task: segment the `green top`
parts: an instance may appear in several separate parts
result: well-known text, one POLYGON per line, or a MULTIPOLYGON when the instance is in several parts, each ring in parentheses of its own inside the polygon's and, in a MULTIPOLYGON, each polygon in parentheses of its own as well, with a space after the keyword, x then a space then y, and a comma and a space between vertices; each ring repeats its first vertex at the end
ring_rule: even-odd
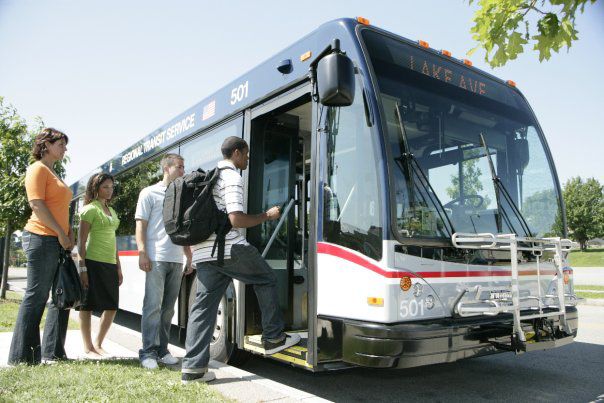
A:
POLYGON ((107 263, 116 264, 116 238, 115 233, 119 225, 120 221, 114 209, 109 207, 112 216, 108 216, 104 211, 99 201, 96 200, 83 207, 82 211, 79 213, 80 219, 87 222, 91 225, 90 230, 86 244, 86 259, 107 263))

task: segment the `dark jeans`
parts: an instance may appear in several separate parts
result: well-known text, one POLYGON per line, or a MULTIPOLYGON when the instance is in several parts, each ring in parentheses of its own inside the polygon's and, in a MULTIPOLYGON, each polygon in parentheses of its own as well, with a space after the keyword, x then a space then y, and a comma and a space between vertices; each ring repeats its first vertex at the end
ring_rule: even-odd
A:
POLYGON ((232 279, 236 279, 247 284, 253 284, 260 308, 263 331, 262 339, 276 340, 281 337, 284 325, 281 317, 276 287, 276 277, 272 269, 253 246, 233 245, 231 251, 231 259, 225 259, 223 267, 217 266, 215 262, 201 262, 196 265, 197 287, 196 299, 192 306, 187 325, 186 348, 186 353, 182 363, 182 373, 202 373, 207 371, 210 357, 210 345, 216 321, 218 306, 223 295, 232 279))
POLYGON ((22 237, 22 244, 27 257, 27 286, 24 297, 20 306, 11 343, 8 361, 9 364, 27 363, 32 364, 40 363, 41 359, 62 359, 66 358, 64 347, 70 310, 59 310, 53 303, 49 302, 42 343, 40 346, 40 334, 39 327, 46 303, 48 299, 58 265, 60 245, 56 236, 44 236, 24 231, 22 237))

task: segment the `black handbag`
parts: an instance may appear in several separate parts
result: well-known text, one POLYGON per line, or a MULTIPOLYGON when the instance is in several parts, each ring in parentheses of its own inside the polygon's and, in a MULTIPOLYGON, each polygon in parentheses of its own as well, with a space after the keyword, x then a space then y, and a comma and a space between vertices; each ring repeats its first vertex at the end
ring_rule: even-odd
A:
POLYGON ((53 283, 52 292, 52 300, 56 307, 60 309, 68 309, 78 307, 82 298, 82 291, 79 274, 70 252, 61 248, 59 259, 58 266, 53 283))

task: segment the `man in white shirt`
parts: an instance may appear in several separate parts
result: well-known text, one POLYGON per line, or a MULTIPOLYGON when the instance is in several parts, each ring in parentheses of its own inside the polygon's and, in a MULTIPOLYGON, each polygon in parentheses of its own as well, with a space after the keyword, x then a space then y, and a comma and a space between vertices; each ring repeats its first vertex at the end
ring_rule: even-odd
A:
POLYGON ((193 254, 193 262, 196 266, 197 284, 196 299, 191 309, 187 326, 186 352, 182 365, 182 382, 208 382, 216 378, 214 373, 207 371, 210 357, 210 344, 221 298, 233 278, 253 286, 260 306, 263 332, 262 339, 266 355, 270 355, 296 344, 301 340, 298 334, 287 334, 283 332, 284 325, 280 314, 276 286, 276 275, 254 246, 248 244, 240 229, 256 226, 268 220, 277 220, 280 216, 279 207, 274 207, 263 213, 257 214, 247 214, 243 212, 243 181, 236 169, 244 170, 248 167, 249 147, 242 138, 233 136, 224 140, 221 149, 224 159, 217 164, 222 169, 213 189, 214 200, 218 209, 227 213, 232 228, 225 238, 224 259, 223 265, 218 265, 217 251, 212 255, 216 234, 200 244, 192 246, 193 254))
POLYGON ((139 268, 146 272, 145 291, 141 323, 141 329, 143 346, 139 353, 141 364, 144 368, 153 369, 158 368, 158 361, 164 364, 171 365, 177 364, 178 360, 170 354, 167 348, 175 303, 179 293, 183 270, 183 253, 187 258, 185 269, 185 275, 192 272, 190 248, 174 245, 166 233, 163 218, 163 204, 167 187, 173 180, 184 175, 184 160, 179 154, 167 154, 160 160, 163 173, 163 180, 154 185, 145 188, 140 192, 135 215, 136 223, 136 238, 139 254, 139 268))

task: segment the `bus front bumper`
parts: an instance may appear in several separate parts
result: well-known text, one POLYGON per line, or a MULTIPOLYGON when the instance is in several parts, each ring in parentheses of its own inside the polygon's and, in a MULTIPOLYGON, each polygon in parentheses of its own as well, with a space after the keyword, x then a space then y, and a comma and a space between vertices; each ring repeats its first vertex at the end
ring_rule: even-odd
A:
MULTIPOLYGON (((433 321, 390 325, 342 320, 342 361, 359 366, 382 368, 404 368, 448 362, 506 351, 519 351, 514 343, 512 321, 511 315, 498 315, 497 317, 467 318, 449 318, 433 321)), ((522 351, 543 350, 558 347, 572 342, 578 328, 578 316, 576 307, 567 307, 567 321, 573 331, 572 335, 562 334, 558 331, 554 337, 536 337, 532 321, 522 322, 527 341, 523 346, 522 351)), ((556 329, 560 321, 556 317, 551 328, 556 329)))

